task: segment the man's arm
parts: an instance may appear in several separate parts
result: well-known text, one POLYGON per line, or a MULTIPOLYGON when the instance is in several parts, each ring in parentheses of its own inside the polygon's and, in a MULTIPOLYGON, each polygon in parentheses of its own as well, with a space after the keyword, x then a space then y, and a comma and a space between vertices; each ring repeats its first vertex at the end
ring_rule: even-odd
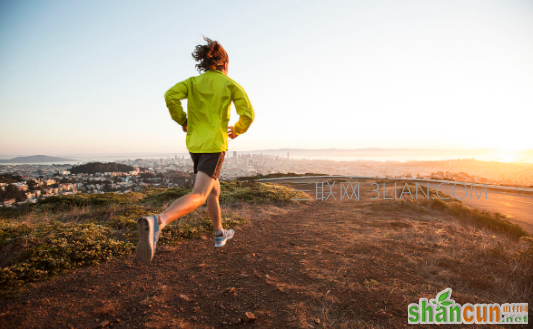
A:
POLYGON ((176 84, 166 92, 164 96, 166 104, 172 119, 179 124, 186 127, 187 122, 187 118, 180 101, 182 99, 186 99, 188 95, 188 88, 185 80, 176 84))
POLYGON ((255 113, 248 97, 243 88, 236 84, 234 89, 233 100, 234 105, 239 116, 239 120, 234 126, 233 131, 236 136, 246 132, 254 120, 255 116, 255 113))

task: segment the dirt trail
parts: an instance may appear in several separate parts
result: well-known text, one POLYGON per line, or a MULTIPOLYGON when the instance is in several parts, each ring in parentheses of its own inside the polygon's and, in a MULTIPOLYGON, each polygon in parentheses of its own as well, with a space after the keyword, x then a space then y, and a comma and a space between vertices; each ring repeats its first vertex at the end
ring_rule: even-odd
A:
MULTIPOLYGON (((0 328, 95 328, 101 325, 114 328, 219 328, 244 326, 255 328, 396 328, 407 327, 407 304, 415 302, 393 287, 400 285, 422 286, 425 282, 417 273, 399 264, 402 251, 396 248, 377 247, 365 242, 365 233, 361 231, 361 223, 368 219, 367 203, 337 203, 317 202, 313 204, 296 206, 290 213, 269 216, 265 219, 252 219, 250 224, 237 228, 235 239, 221 249, 215 249, 212 236, 194 240, 187 240, 174 247, 160 247, 152 264, 147 266, 135 261, 132 256, 95 267, 82 269, 36 285, 15 300, 3 301, 0 305, 0 328), (247 312, 252 312, 256 319, 247 319, 247 312)), ((426 248, 414 244, 403 247, 422 253, 427 252, 426 248)))

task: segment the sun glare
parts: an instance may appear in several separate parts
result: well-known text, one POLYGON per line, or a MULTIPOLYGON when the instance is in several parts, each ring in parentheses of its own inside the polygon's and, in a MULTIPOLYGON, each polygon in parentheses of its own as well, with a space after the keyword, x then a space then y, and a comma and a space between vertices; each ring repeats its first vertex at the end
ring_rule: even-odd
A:
POLYGON ((498 161, 502 162, 506 162, 506 163, 515 161, 515 157, 513 155, 509 154, 505 154, 501 156, 498 160, 498 161))

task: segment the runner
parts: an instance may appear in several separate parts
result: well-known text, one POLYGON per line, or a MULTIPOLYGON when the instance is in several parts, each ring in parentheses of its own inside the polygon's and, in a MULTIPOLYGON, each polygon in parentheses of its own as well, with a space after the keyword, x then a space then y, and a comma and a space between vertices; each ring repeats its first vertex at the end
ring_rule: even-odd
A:
POLYGON ((192 55, 197 62, 196 67, 201 74, 178 83, 165 93, 165 100, 172 119, 178 123, 186 134, 186 145, 194 164, 195 184, 191 193, 178 199, 163 212, 159 214, 138 219, 138 229, 140 237, 136 250, 137 259, 148 264, 152 261, 161 230, 171 222, 189 213, 206 202, 209 214, 215 230, 215 247, 222 247, 235 235, 232 229, 224 230, 221 224, 221 213, 219 201, 220 184, 218 179, 228 145, 228 136, 232 139, 246 132, 254 120, 255 114, 249 99, 243 88, 228 76, 229 56, 219 42, 204 38, 208 45, 197 45, 192 55), (238 122, 233 126, 228 127, 232 101, 239 116, 238 122), (187 115, 183 110, 180 100, 187 99, 187 115))

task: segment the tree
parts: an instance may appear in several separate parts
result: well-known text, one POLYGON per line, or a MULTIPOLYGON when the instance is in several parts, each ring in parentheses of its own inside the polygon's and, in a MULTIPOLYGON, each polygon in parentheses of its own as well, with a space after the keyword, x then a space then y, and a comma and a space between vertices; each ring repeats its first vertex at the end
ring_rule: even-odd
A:
POLYGON ((1 174, 0 177, 0 183, 15 183, 23 180, 22 179, 20 176, 16 175, 8 174, 8 173, 6 174, 1 174))
POLYGON ((27 182, 28 190, 30 190, 31 191, 36 189, 37 184, 34 179, 29 179, 27 182))
POLYGON ((26 200, 27 198, 24 192, 17 187, 17 186, 10 184, 5 187, 5 191, 0 191, 0 198, 2 202, 8 199, 12 199, 12 198, 16 199, 17 202, 20 202, 26 200))

